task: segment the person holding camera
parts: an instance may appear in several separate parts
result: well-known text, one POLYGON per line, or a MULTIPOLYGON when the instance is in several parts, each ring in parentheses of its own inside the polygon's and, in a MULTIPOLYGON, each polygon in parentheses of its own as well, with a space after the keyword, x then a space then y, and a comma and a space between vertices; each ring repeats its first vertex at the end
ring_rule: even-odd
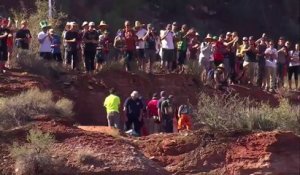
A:
POLYGON ((145 56, 147 60, 149 63, 149 73, 153 72, 152 71, 152 64, 155 60, 156 56, 156 34, 154 33, 154 29, 152 25, 153 24, 148 24, 147 27, 147 32, 143 39, 145 42, 145 56))
POLYGON ((42 30, 38 35, 38 39, 40 46, 39 53, 41 58, 47 60, 51 60, 52 58, 51 50, 52 50, 51 46, 52 40, 49 32, 50 26, 49 26, 47 21, 41 21, 40 24, 40 26, 42 30))

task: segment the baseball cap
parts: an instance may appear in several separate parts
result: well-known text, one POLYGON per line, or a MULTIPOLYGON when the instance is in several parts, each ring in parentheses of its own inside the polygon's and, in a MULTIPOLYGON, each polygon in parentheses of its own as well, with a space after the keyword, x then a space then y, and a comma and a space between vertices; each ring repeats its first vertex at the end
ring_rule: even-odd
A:
POLYGON ((89 24, 87 25, 91 26, 95 26, 95 23, 93 22, 89 22, 89 24))
POLYGON ((166 96, 166 92, 165 91, 161 91, 160 94, 161 97, 165 97, 166 96))
POLYGON ((89 24, 88 23, 87 21, 84 21, 82 25, 83 28, 85 26, 89 24))

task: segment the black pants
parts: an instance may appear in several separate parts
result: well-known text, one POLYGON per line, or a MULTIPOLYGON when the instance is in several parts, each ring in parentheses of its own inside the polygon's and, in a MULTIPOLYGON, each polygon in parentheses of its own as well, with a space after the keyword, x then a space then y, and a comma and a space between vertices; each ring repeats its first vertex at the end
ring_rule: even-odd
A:
POLYGON ((162 118, 163 131, 167 133, 173 133, 173 116, 167 115, 163 115, 162 118))
POLYGON ((40 52, 40 57, 45 60, 52 60, 52 56, 51 52, 40 52))
POLYGON ((52 58, 56 61, 61 63, 63 61, 62 58, 62 54, 60 53, 52 53, 52 58))
POLYGON ((294 77, 295 81, 298 81, 298 75, 300 71, 300 66, 291 66, 293 67, 289 67, 288 70, 288 80, 292 80, 292 77, 294 73, 294 77))
POLYGON ((129 115, 128 120, 126 123, 126 131, 130 130, 131 129, 135 130, 134 131, 140 135, 142 133, 140 132, 141 126, 141 122, 139 121, 137 116, 135 117, 130 116, 129 115), (132 124, 133 124, 133 128, 132 128, 132 124))
POLYGON ((77 68, 78 60, 78 54, 77 50, 70 50, 72 51, 67 51, 66 60, 67 58, 67 64, 72 66, 72 70, 73 69, 77 68))
POLYGON ((131 69, 131 64, 133 60, 133 56, 134 52, 132 51, 127 51, 129 50, 125 51, 125 63, 124 61, 125 65, 125 66, 129 72, 131 69))
POLYGON ((95 60, 96 50, 85 50, 84 53, 85 59, 85 63, 86 71, 91 71, 95 70, 95 60))
POLYGON ((277 70, 276 71, 277 75, 277 79, 278 87, 279 87, 283 86, 284 82, 284 68, 285 64, 283 63, 277 63, 277 68, 276 66, 277 70))
POLYGON ((8 51, 7 47, 0 47, 0 61, 7 61, 8 59, 8 51))
POLYGON ((258 65, 258 74, 257 85, 260 87, 262 87, 262 83, 266 73, 266 63, 263 56, 262 57, 258 57, 258 62, 259 60, 258 65))
POLYGON ((186 59, 186 52, 188 51, 184 50, 178 50, 177 55, 178 53, 178 58, 177 59, 178 65, 183 65, 185 63, 186 59))
POLYGON ((230 68, 229 77, 232 82, 236 83, 236 72, 235 67, 236 63, 236 59, 234 54, 230 54, 229 60, 229 64, 230 68))

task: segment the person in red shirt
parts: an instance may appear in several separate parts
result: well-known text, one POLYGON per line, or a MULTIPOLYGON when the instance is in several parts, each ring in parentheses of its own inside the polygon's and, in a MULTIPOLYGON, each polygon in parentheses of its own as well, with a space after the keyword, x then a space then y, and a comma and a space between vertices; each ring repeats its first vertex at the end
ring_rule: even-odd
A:
POLYGON ((129 21, 125 21, 125 29, 123 31, 123 37, 122 37, 125 43, 125 49, 124 47, 125 53, 125 67, 127 72, 131 71, 131 66, 130 68, 131 63, 133 60, 133 55, 136 48, 137 37, 135 33, 131 27, 130 28, 130 23, 129 21))
POLYGON ((147 110, 147 118, 144 119, 144 122, 148 131, 148 134, 152 134, 155 133, 160 132, 160 121, 158 115, 158 107, 157 109, 158 103, 158 95, 155 93, 154 93, 151 100, 148 103, 146 108, 147 110))
POLYGON ((217 68, 220 64, 222 64, 224 60, 225 45, 224 47, 224 36, 222 35, 220 35, 219 38, 218 42, 217 40, 213 47, 213 53, 214 63, 217 68))

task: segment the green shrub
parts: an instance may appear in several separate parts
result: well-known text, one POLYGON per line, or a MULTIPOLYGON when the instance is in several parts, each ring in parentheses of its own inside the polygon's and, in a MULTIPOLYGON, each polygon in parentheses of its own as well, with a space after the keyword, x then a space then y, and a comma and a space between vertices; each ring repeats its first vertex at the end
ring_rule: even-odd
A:
POLYGON ((70 100, 63 98, 55 103, 53 99, 53 95, 51 91, 41 91, 38 89, 31 89, 27 91, 15 96, 3 98, 0 98, 0 129, 5 129, 17 126, 20 126, 28 122, 34 117, 38 115, 48 115, 52 117, 69 117, 73 115, 72 108, 73 110, 73 104, 70 100))
POLYGON ((27 136, 27 140, 28 142, 29 143, 22 146, 18 145, 20 144, 14 143, 12 148, 11 151, 11 156, 14 158, 16 158, 24 156, 28 154, 42 154, 47 153, 48 149, 53 145, 55 141, 54 136, 50 135, 52 134, 46 133, 44 134, 42 131, 38 130, 30 130, 28 135, 27 136))
POLYGON ((12 148, 10 154, 15 161, 15 174, 18 175, 30 174, 31 175, 43 175, 60 174, 58 173, 65 174, 63 170, 66 170, 64 161, 52 157, 50 154, 50 149, 55 142, 54 136, 48 133, 43 133, 38 130, 30 130, 28 136, 27 134, 27 139, 28 143, 21 145, 14 143, 12 148))
POLYGON ((300 132, 300 127, 299 123, 300 115, 300 106, 294 106, 290 104, 287 99, 281 99, 279 107, 273 109, 270 105, 261 103, 256 103, 252 101, 247 98, 241 98, 236 95, 219 96, 217 95, 210 96, 206 94, 201 93, 199 97, 198 110, 197 108, 196 128, 200 124, 204 124, 208 125, 212 128, 220 130, 224 130, 228 131, 233 130, 241 130, 239 131, 248 130, 246 131, 257 130, 269 131, 274 130, 285 130, 292 131, 299 134, 300 132))

